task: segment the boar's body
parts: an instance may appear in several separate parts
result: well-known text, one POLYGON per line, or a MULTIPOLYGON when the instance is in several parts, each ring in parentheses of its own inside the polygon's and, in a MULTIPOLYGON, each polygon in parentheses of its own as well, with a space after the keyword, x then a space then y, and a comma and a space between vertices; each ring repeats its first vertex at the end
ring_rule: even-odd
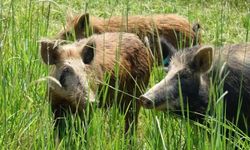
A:
MULTIPOLYGON (((233 123, 237 122, 237 126, 243 131, 250 135, 250 102, 249 104, 250 96, 250 75, 249 77, 250 69, 250 43, 245 44, 228 45, 216 50, 214 54, 212 47, 201 46, 179 52, 171 59, 169 71, 165 78, 159 83, 152 87, 150 90, 140 97, 142 105, 146 108, 162 110, 169 110, 177 113, 181 113, 181 106, 178 87, 180 82, 183 99, 183 106, 185 111, 188 104, 190 112, 190 118, 196 120, 202 120, 207 111, 209 102, 209 88, 211 84, 215 84, 218 88, 223 79, 224 81, 222 85, 223 91, 227 93, 224 98, 224 109, 226 113, 226 119, 233 123), (210 79, 212 79, 212 83, 210 83, 210 79), (202 114, 204 115, 197 115, 202 114)), ((211 112, 214 108, 210 109, 211 112)), ((210 105, 214 107, 214 104, 210 105)), ((216 101, 217 99, 212 100, 216 101)))
POLYGON ((199 24, 191 25, 188 20, 181 16, 174 14, 159 15, 147 16, 130 16, 126 17, 116 16, 105 19, 92 16, 90 18, 89 14, 84 14, 75 17, 69 20, 65 28, 58 34, 58 38, 65 39, 69 36, 73 36, 74 34, 70 33, 73 27, 75 32, 75 39, 80 39, 86 37, 90 34, 94 33, 115 32, 126 32, 133 33, 137 34, 142 41, 147 41, 152 51, 159 63, 161 62, 163 57, 164 59, 171 56, 172 52, 165 49, 165 42, 168 42, 172 45, 177 49, 199 44, 200 42, 200 37, 199 30, 200 26, 199 24), (144 40, 146 36, 149 40, 144 40))
POLYGON ((104 75, 107 74, 111 77, 106 84, 110 87, 108 91, 107 98, 99 103, 102 105, 109 106, 116 104, 120 107, 120 112, 125 114, 126 132, 132 123, 136 124, 139 111, 138 101, 134 99, 132 95, 138 98, 141 93, 141 88, 142 88, 148 85, 152 63, 152 56, 150 52, 136 35, 128 33, 104 33, 106 34, 94 35, 89 38, 81 40, 72 44, 57 44, 52 41, 41 41, 41 54, 45 63, 53 65, 51 74, 59 83, 50 82, 50 88, 49 93, 53 111, 55 115, 55 118, 62 117, 65 110, 70 109, 71 112, 80 112, 84 111, 87 101, 92 101, 98 89, 101 90, 104 85, 105 87, 104 75), (117 98, 114 97, 115 93, 113 89, 119 90, 117 98), (123 91, 125 94, 119 92, 123 91))

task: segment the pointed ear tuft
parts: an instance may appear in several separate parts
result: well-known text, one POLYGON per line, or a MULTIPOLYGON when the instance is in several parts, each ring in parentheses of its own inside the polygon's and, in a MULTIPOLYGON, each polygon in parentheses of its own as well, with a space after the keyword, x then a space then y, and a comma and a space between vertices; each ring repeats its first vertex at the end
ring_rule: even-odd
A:
POLYGON ((44 40, 40 40, 41 48, 41 56, 44 62, 45 63, 49 65, 57 64, 55 63, 58 61, 59 57, 58 51, 59 47, 59 45, 57 41, 50 40, 46 39, 42 39, 44 40))
POLYGON ((192 68, 193 68, 195 72, 200 73, 205 73, 210 70, 211 66, 212 68, 213 56, 213 48, 210 46, 202 46, 195 54, 192 61, 192 68))

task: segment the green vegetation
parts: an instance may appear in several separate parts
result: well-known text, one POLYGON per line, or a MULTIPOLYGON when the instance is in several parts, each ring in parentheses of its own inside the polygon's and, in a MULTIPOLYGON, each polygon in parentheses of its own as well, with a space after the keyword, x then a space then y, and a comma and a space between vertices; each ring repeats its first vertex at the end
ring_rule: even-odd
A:
MULTIPOLYGON (((92 15, 108 18, 113 15, 129 15, 140 14, 147 15, 159 13, 176 13, 185 16, 192 22, 198 22, 202 25, 203 31, 203 44, 222 45, 230 43, 234 43, 249 42, 250 16, 250 6, 248 0, 227 0, 223 1, 211 0, 173 0, 169 1, 159 0, 132 1, 106 0, 93 0, 85 1, 77 0, 72 2, 64 0, 50 1, 43 0, 39 1, 25 0, 21 1, 15 0, 0 0, 0 121, 0 149, 55 149, 56 147, 53 135, 53 118, 49 103, 46 97, 47 82, 42 79, 48 75, 48 70, 47 66, 43 64, 40 57, 38 40, 44 37, 52 37, 62 28, 66 21, 66 15, 70 12, 75 12, 79 13, 88 12, 92 15)), ((141 109, 139 119, 138 133, 134 135, 135 143, 132 147, 134 149, 195 149, 199 150, 222 149, 232 149, 236 146, 241 146, 245 149, 250 149, 249 138, 248 136, 244 142, 238 135, 233 139, 227 139, 223 133, 224 126, 234 132, 241 133, 236 131, 235 127, 226 125, 221 123, 222 118, 220 117, 223 112, 217 111, 214 118, 208 117, 208 126, 203 125, 175 116, 171 114, 141 109)), ((114 106, 109 110, 95 108, 93 112, 87 132, 87 136, 84 135, 85 131, 78 117, 71 116, 67 119, 68 127, 66 132, 68 133, 59 145, 59 149, 124 149, 131 148, 123 136, 124 128, 124 116, 118 115, 118 111, 114 106), (71 121, 75 121, 74 127, 70 127, 71 121)), ((164 75, 163 71, 154 67, 149 87, 160 81, 164 75)), ((211 98, 218 100, 223 93, 220 88, 215 88, 210 92, 211 98)))

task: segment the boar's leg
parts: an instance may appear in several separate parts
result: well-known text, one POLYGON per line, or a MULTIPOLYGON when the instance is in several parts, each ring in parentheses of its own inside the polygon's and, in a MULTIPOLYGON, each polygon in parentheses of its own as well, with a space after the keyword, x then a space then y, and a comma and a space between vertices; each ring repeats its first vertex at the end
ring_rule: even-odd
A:
POLYGON ((125 113, 125 130, 126 134, 130 129, 133 133, 133 130, 136 130, 138 121, 138 117, 140 108, 140 106, 138 102, 134 102, 132 100, 129 104, 125 104, 126 107, 127 105, 127 109, 123 109, 123 113, 125 113))
POLYGON ((52 104, 51 107, 52 111, 54 115, 54 131, 56 144, 58 145, 66 133, 66 121, 65 123, 66 119, 67 118, 65 118, 67 114, 67 112, 70 110, 67 110, 68 108, 62 105, 60 105, 52 104))
POLYGON ((91 104, 87 105, 87 107, 83 110, 79 110, 68 103, 67 100, 63 99, 53 99, 51 106, 53 114, 54 114, 54 132, 56 145, 58 145, 63 138, 66 134, 66 132, 67 128, 71 129, 72 128, 76 128, 77 131, 80 128, 84 127, 84 139, 86 140, 82 140, 83 142, 87 140, 87 130, 90 119, 92 118, 91 114, 92 109, 91 104), (68 119, 73 113, 74 117, 80 117, 81 121, 80 124, 74 122, 77 120, 71 120, 74 121, 73 126, 71 126, 72 125, 71 123, 67 123, 68 119), (56 101, 60 101, 60 104, 59 104, 53 102, 58 102, 56 101), (71 125, 68 127, 67 126, 67 125, 71 125))
MULTIPOLYGON (((123 97, 120 102, 119 105, 120 114, 121 113, 125 115, 125 135, 129 138, 133 137, 134 132, 136 132, 137 128, 139 111, 141 106, 139 101, 135 98, 136 97, 140 97, 138 96, 141 95, 140 89, 136 87, 139 85, 131 84, 132 82, 128 83, 130 84, 124 85, 123 90, 125 92, 129 94, 130 95, 123 94, 125 95, 123 95, 119 97, 123 97), (130 96, 132 95, 136 96, 134 98, 130 96)), ((132 141, 132 139, 128 139, 130 140, 131 143, 132 141)), ((139 84, 140 86, 140 83, 139 84)))
MULTIPOLYGON (((135 100, 131 100, 131 97, 127 96, 126 96, 120 104, 120 113, 124 114, 125 116, 125 135, 129 138, 133 137, 134 132, 137 130, 138 118, 140 107, 140 105, 138 101, 134 99, 135 100)), ((131 141, 133 139, 129 139, 131 143, 131 141)))

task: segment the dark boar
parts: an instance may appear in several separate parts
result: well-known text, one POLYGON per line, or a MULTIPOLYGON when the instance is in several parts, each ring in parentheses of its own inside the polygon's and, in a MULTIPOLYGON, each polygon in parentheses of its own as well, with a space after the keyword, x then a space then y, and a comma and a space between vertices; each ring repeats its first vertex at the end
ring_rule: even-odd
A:
POLYGON ((119 88, 115 90, 123 91, 125 94, 118 92, 117 101, 115 101, 115 92, 111 88, 108 90, 107 99, 100 103, 100 105, 109 107, 113 104, 117 104, 121 113, 125 113, 125 131, 128 131, 131 124, 136 125, 140 107, 137 100, 133 100, 132 94, 133 96, 138 97, 142 94, 141 89, 148 84, 152 62, 152 56, 150 52, 136 35, 128 33, 107 33, 99 35, 94 35, 89 38, 81 40, 72 44, 58 44, 54 41, 45 40, 41 42, 41 55, 45 63, 49 65, 53 65, 51 71, 50 75, 55 78, 55 82, 49 83, 49 93, 51 105, 56 119, 64 116, 64 111, 70 109, 71 112, 75 113, 84 111, 87 102, 93 102, 98 89, 100 90, 104 81, 104 74, 108 72, 110 76, 109 87, 119 88), (118 87, 115 87, 116 83, 118 83, 118 87), (120 69, 115 70, 116 67, 120 69))
MULTIPOLYGON (((239 113, 237 127, 248 134, 250 133, 250 128, 248 128, 250 124, 250 102, 249 104, 250 96, 250 44, 239 44, 237 45, 229 45, 217 50, 213 53, 213 48, 209 46, 197 46, 190 49, 178 52, 173 56, 169 66, 169 71, 164 79, 150 89, 150 90, 140 97, 141 103, 144 107, 149 109, 168 110, 172 111, 178 114, 181 114, 181 107, 180 94, 182 95, 184 112, 188 106, 190 118, 201 122, 209 107, 209 87, 213 84, 218 86, 224 78, 224 81, 222 85, 224 84, 223 88, 224 92, 227 92, 224 98, 224 109, 226 113, 226 119, 236 124, 238 111, 239 113), (179 93, 179 84, 181 87, 181 93, 179 93), (212 78, 212 84, 210 81, 212 78)), ((211 112, 215 108, 209 109, 211 114, 211 112)), ((214 107, 213 103, 210 107, 214 107)), ((216 101, 217 99, 212 100, 216 101)))
POLYGON ((74 35, 76 39, 81 39, 87 37, 93 33, 116 32, 125 32, 134 33, 138 35, 142 41, 145 41, 145 37, 147 37, 150 48, 155 57, 158 61, 158 63, 162 63, 162 58, 164 59, 170 55, 168 51, 164 49, 165 45, 165 41, 167 41, 175 47, 176 49, 182 47, 182 48, 191 46, 200 43, 200 32, 199 34, 200 24, 191 25, 188 20, 181 16, 174 14, 167 14, 148 16, 127 16, 129 17, 116 16, 105 19, 92 16, 90 17, 88 13, 74 17, 74 18, 68 20, 66 27, 58 34, 57 38, 63 39, 67 39, 67 37, 71 37, 72 39, 74 35), (73 33, 71 32, 73 27, 73 33))

